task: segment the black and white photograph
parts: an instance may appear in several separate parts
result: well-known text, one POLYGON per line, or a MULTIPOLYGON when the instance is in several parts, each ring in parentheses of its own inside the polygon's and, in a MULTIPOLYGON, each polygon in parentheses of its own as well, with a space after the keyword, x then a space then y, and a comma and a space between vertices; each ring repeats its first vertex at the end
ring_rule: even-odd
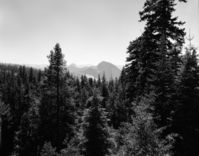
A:
POLYGON ((0 0, 0 156, 199 156, 199 0, 0 0))

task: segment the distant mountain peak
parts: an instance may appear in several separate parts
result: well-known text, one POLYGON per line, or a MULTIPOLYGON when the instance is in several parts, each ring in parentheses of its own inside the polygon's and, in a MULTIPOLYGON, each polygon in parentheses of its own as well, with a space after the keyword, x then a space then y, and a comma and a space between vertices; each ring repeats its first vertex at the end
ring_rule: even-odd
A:
POLYGON ((98 64, 105 63, 109 63, 111 62, 103 61, 102 61, 98 64))
POLYGON ((109 62, 104 61, 100 62, 97 66, 99 68, 105 69, 104 68, 106 67, 104 66, 111 68, 109 69, 114 68, 115 68, 120 71, 120 69, 118 67, 111 63, 109 62))
POLYGON ((106 61, 102 61, 97 65, 104 64, 111 64, 114 65, 111 63, 106 61))
POLYGON ((77 67, 78 66, 74 63, 73 63, 69 66, 73 66, 77 67))

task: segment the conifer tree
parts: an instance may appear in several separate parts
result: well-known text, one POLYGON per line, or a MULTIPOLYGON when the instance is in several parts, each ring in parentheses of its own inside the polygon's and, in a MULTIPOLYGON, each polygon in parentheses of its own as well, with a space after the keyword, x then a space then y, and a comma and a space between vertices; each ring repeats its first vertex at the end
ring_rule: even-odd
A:
MULTIPOLYGON (((174 43, 181 47, 184 42, 184 38, 185 34, 184 29, 180 28, 184 23, 180 21, 177 21, 177 17, 172 17, 172 13, 175 11, 174 7, 175 5, 174 0, 150 0, 152 1, 147 0, 144 5, 143 11, 140 12, 140 21, 146 21, 146 25, 143 34, 143 41, 142 46, 144 46, 142 58, 143 67, 144 67, 141 73, 145 75, 147 84, 148 83, 149 87, 146 89, 150 91, 151 88, 150 85, 154 85, 150 82, 155 78, 153 76, 157 74, 158 71, 157 66, 158 62, 162 62, 165 59, 171 59, 174 57, 179 56, 180 52, 181 51, 171 51, 174 45, 174 43)), ((177 68, 179 67, 174 67, 177 68)))
MULTIPOLYGON (((162 36, 165 36, 165 47, 166 53, 173 48, 173 43, 177 43, 181 47, 184 42, 184 36, 185 34, 184 29, 178 28, 185 23, 181 22, 177 22, 177 17, 172 18, 172 14, 175 10, 174 7, 175 5, 173 0, 146 0, 144 6, 144 10, 140 12, 140 21, 146 21, 146 25, 144 31, 140 37, 134 41, 130 43, 130 45, 128 49, 129 57, 126 58, 128 63, 126 68, 129 75, 133 75, 130 73, 132 72, 135 78, 127 85, 140 84, 139 86, 143 86, 146 90, 151 89, 145 84, 151 85, 150 82, 153 76, 155 68, 156 68, 154 63, 161 58, 159 58, 160 48, 160 43, 162 36), (139 73, 136 77, 136 71, 139 73), (137 78, 135 82, 132 81, 137 78), (131 69, 136 68, 133 70, 131 69)), ((170 53, 169 56, 172 57, 176 53, 170 53)), ((145 90, 141 89, 141 93, 145 90)), ((134 87, 129 87, 132 88, 134 87)))
POLYGON ((126 79, 126 95, 128 99, 128 103, 130 103, 140 94, 143 89, 143 84, 144 86, 145 82, 140 82, 141 80, 139 76, 141 75, 142 66, 142 56, 141 58, 142 51, 141 53, 142 47, 142 37, 140 37, 138 38, 132 42, 130 42, 130 44, 128 48, 127 47, 127 52, 129 55, 126 60, 127 63, 125 67, 125 71, 127 76, 126 79))
POLYGON ((62 51, 59 44, 56 44, 54 50, 55 51, 51 51, 49 56, 48 57, 50 65, 46 68, 45 73, 46 79, 44 82, 44 89, 41 101, 40 111, 41 119, 40 131, 42 138, 42 142, 47 141, 51 141, 52 145, 57 147, 57 151, 58 149, 59 151, 63 144, 63 141, 66 137, 66 135, 70 135, 73 133, 72 130, 72 125, 74 122, 74 116, 73 111, 74 113, 73 105, 73 101, 69 91, 69 87, 67 82, 68 80, 66 69, 66 65, 62 51))
MULTIPOLYGON (((130 44, 129 55, 126 61, 130 62, 126 69, 128 75, 133 75, 127 84, 127 93, 139 93, 134 99, 139 101, 139 94, 144 95, 144 96, 153 93, 155 99, 153 104, 155 111, 154 113, 155 121, 158 127, 166 126, 170 124, 171 113, 173 97, 175 93, 176 83, 175 85, 176 75, 175 75, 179 70, 180 50, 173 50, 174 46, 177 45, 177 47, 181 48, 184 42, 184 38, 185 34, 184 29, 180 28, 184 23, 180 21, 177 21, 177 17, 172 17, 172 13, 175 11, 174 7, 175 5, 174 0, 146 0, 143 9, 140 13, 140 21, 145 21, 146 25, 142 34, 139 38, 130 44)), ((186 2, 186 0, 181 1, 186 2)))
POLYGON ((109 95, 108 89, 107 82, 105 75, 105 73, 104 73, 102 78, 101 89, 101 96, 104 97, 102 104, 105 109, 106 107, 106 105, 109 95))
POLYGON ((124 67, 121 72, 121 74, 117 83, 116 85, 115 82, 116 81, 111 80, 109 83, 109 95, 107 103, 107 109, 109 113, 110 119, 111 119, 110 123, 113 127, 113 128, 117 129, 119 128, 121 123, 124 122, 130 121, 129 119, 132 117, 129 117, 132 112, 131 111, 133 110, 129 109, 127 108, 129 108, 126 101, 126 78, 127 76, 125 72, 125 71, 124 67), (117 88, 116 86, 117 84, 117 88))
POLYGON ((116 134, 115 139, 117 143, 117 155, 129 156, 133 155, 134 156, 168 156, 172 155, 171 150, 173 139, 171 135, 169 135, 166 139, 162 139, 160 136, 162 130, 157 128, 157 127, 153 120, 152 116, 153 115, 149 113, 151 108, 150 102, 151 103, 155 99, 151 98, 142 97, 140 101, 136 106, 135 110, 134 110, 136 115, 132 117, 132 122, 130 122, 122 123, 121 127, 119 129, 116 134))
POLYGON ((107 119, 105 109, 100 106, 100 103, 96 93, 94 93, 94 95, 92 99, 92 106, 85 112, 83 128, 83 134, 84 138, 81 147, 82 145, 82 154, 86 156, 94 156, 92 155, 99 156, 104 156, 110 153, 109 149, 111 144, 110 145, 108 127, 107 123, 107 119))
POLYGON ((199 139, 199 123, 198 125, 199 117, 199 71, 198 60, 196 52, 196 48, 190 43, 189 47, 186 48, 186 52, 184 56, 183 63, 182 72, 180 80, 181 81, 179 86, 180 86, 178 90, 178 99, 177 103, 175 107, 175 113, 173 117, 173 131, 178 134, 174 148, 176 156, 194 156, 198 154, 199 152, 199 144, 197 140, 199 139))
POLYGON ((40 82, 42 77, 42 71, 40 69, 37 76, 37 81, 40 82))
POLYGON ((101 85, 101 79, 100 74, 98 74, 97 85, 98 89, 101 85))
POLYGON ((145 74, 143 74, 144 67, 143 66, 143 57, 142 59, 143 51, 143 36, 140 36, 140 37, 130 43, 129 47, 127 48, 127 52, 129 55, 126 60, 127 63, 125 67, 126 77, 125 82, 126 80, 126 89, 125 87, 126 93, 125 108, 127 110, 126 113, 127 114, 126 121, 127 121, 131 120, 131 116, 134 114, 132 108, 135 107, 132 102, 133 102, 139 98, 139 96, 143 95, 145 93, 144 90, 146 83, 145 74))
MULTIPOLYGON (((154 120, 158 126, 158 127, 162 127, 167 126, 171 124, 171 118, 174 108, 176 97, 178 84, 175 77, 179 78, 177 74, 179 71, 180 67, 178 66, 180 63, 180 59, 179 55, 177 60, 175 68, 172 63, 176 62, 172 60, 177 59, 168 55, 169 52, 180 52, 177 50, 173 51, 175 50, 167 51, 166 48, 165 39, 165 35, 163 35, 160 41, 160 48, 159 46, 160 51, 158 54, 159 60, 155 63, 156 68, 156 72, 154 74, 153 80, 151 81, 152 83, 153 88, 152 88, 155 98, 154 102, 152 104, 154 107, 154 113, 153 111, 154 120)), ((169 132, 165 132, 167 136, 169 132)))

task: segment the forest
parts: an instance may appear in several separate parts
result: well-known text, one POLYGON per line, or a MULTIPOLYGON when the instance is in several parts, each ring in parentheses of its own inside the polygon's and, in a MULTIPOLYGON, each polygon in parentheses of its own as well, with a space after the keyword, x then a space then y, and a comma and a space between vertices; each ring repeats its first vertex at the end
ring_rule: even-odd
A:
MULTIPOLYGON (((175 0, 146 0, 142 11, 139 12, 140 18, 140 22, 145 22, 145 28, 141 35, 129 43, 127 50, 126 64, 123 68, 119 78, 107 80, 105 74, 97 79, 89 78, 83 75, 79 79, 69 72, 66 65, 67 57, 62 53, 61 45, 57 43, 52 49, 47 57, 50 65, 43 70, 40 70, 29 67, 19 65, 0 63, 0 155, 3 156, 195 156, 199 155, 199 67, 198 62, 197 49, 191 42, 193 38, 185 33, 183 26, 184 22, 178 21, 177 17, 172 17, 172 14, 175 10, 175 0), (185 44, 186 37, 190 44, 186 45, 185 44), (185 51, 182 51, 185 45, 185 51)), ((185 4, 187 0, 178 0, 185 4)))

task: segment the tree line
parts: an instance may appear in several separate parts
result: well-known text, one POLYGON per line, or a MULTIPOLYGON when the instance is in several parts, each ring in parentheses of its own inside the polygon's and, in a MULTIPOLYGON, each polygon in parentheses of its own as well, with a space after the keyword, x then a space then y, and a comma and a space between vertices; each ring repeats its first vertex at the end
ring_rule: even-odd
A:
MULTIPOLYGON (((191 43, 191 38, 188 38, 190 43, 185 49, 185 54, 182 53, 186 33, 182 27, 184 23, 178 20, 177 17, 172 17, 172 14, 175 10, 175 0, 146 0, 142 11, 140 11, 140 21, 145 21, 146 25, 142 34, 130 43, 127 49, 126 65, 122 70, 119 78, 106 80, 105 75, 96 79, 88 78, 83 74, 80 79, 72 75, 67 69, 65 57, 58 42, 47 57, 50 65, 43 71, 27 67, 0 63, 0 127, 1 125, 0 155, 6 156, 109 156, 196 156, 199 152, 199 80, 199 67, 198 63, 197 50, 191 43)), ((178 0, 185 3, 187 0, 178 0)))

